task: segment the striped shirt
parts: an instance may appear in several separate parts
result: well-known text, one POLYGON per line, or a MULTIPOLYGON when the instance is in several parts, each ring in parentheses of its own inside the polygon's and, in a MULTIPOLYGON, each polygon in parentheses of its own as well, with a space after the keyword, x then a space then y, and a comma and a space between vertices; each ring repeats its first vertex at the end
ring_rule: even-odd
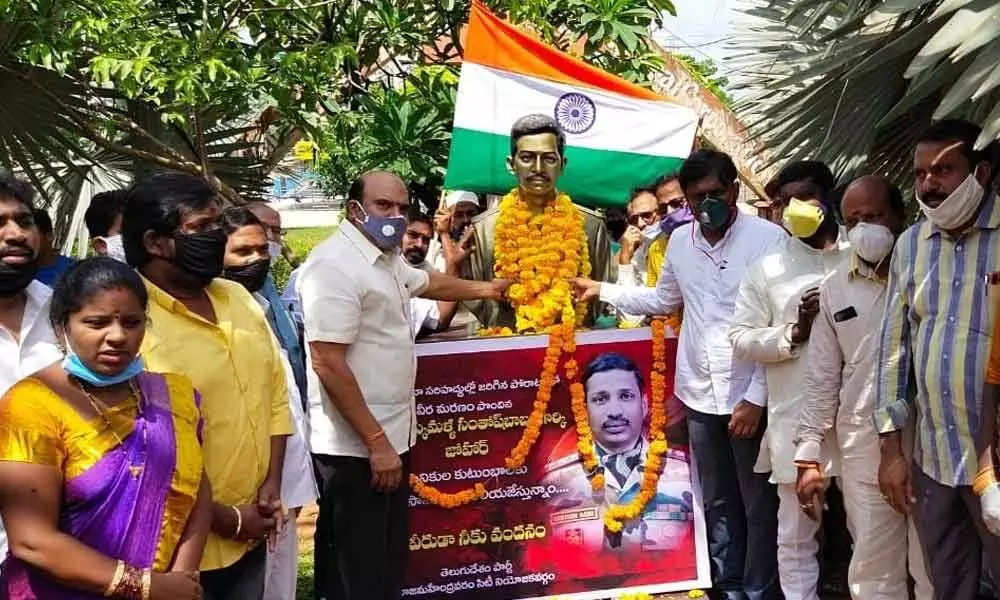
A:
POLYGON ((988 296, 986 276, 1000 267, 1000 204, 992 193, 984 202, 973 228, 954 239, 926 219, 911 226, 899 239, 892 258, 878 360, 875 426, 881 434, 903 429, 913 405, 916 409, 916 434, 915 461, 927 475, 945 486, 971 486, 979 463, 974 444, 980 428, 983 388, 991 344, 994 304, 988 296), (910 389, 910 380, 916 381, 916 390, 910 389))

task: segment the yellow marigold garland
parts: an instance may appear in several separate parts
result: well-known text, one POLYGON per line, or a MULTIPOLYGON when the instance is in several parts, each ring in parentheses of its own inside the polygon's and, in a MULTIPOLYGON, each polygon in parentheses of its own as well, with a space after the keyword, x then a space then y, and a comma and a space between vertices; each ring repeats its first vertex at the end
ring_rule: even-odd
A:
POLYGON ((485 496, 487 491, 483 483, 477 483, 472 487, 453 494, 442 492, 431 486, 425 485, 416 475, 410 474, 409 479, 409 484, 412 490, 417 496, 430 503, 445 508, 456 508, 473 502, 485 496))
MULTIPOLYGON (((603 519, 606 528, 609 532, 616 533, 621 531, 625 523, 638 517, 656 494, 657 485, 665 464, 665 458, 668 448, 666 433, 667 416, 665 392, 666 388, 666 319, 657 318, 652 321, 651 325, 653 333, 652 347, 653 351, 653 369, 650 377, 651 387, 651 413, 649 429, 650 440, 643 467, 643 477, 638 494, 627 504, 614 504, 607 507, 603 519)), ((574 412, 580 437, 591 440, 588 451, 592 455, 594 451, 592 441, 593 435, 586 417, 586 410, 584 405, 581 419, 575 406, 574 412)), ((581 445, 581 460, 588 461, 585 456, 581 445)), ((592 485, 596 491, 601 488, 593 483, 596 476, 592 480, 592 485)), ((596 467, 596 458, 591 458, 594 462, 596 467)))
POLYGON ((589 248, 582 216, 567 195, 559 194, 553 203, 540 212, 533 212, 520 197, 516 188, 501 200, 495 232, 495 276, 512 281, 507 295, 516 313, 516 333, 545 331, 550 326, 566 322, 571 318, 576 325, 581 325, 587 310, 586 304, 573 305, 571 280, 576 277, 588 277, 591 271, 589 248))

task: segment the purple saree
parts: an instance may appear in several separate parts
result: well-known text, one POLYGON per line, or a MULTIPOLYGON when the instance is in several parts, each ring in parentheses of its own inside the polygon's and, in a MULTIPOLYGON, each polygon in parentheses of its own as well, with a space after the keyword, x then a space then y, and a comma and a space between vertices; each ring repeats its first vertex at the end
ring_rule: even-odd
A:
MULTIPOLYGON (((197 395, 185 378, 145 372, 136 379, 143 398, 142 408, 136 413, 134 430, 77 476, 65 476, 59 526, 61 530, 104 555, 140 567, 163 571, 168 569, 194 502, 201 476, 201 460, 198 439, 197 395)), ((104 596, 65 587, 49 577, 10 555, 2 566, 0 577, 0 597, 12 600, 57 600, 98 599, 104 596)), ((81 453, 70 447, 64 448, 63 474, 70 472, 69 463, 77 456, 95 453, 93 444, 81 453)), ((72 433, 61 440, 67 446, 93 443, 92 437, 82 441, 72 433)), ((53 402, 56 398, 38 398, 36 389, 34 401, 53 402)))

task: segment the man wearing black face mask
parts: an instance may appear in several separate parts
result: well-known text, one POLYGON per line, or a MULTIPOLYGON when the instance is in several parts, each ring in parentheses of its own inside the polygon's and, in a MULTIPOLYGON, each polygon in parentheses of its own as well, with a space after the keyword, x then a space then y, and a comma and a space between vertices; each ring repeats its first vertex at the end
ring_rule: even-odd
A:
MULTIPOLYGON (((33 280, 36 272, 39 243, 39 233, 32 216, 33 191, 27 184, 7 174, 0 173, 0 397, 19 380, 62 359, 62 355, 48 318, 51 290, 46 285, 33 280)), ((0 556, 7 556, 6 536, 0 523, 0 556)))
POLYGON ((582 279, 574 281, 580 301, 599 298, 631 314, 667 315, 681 306, 686 307, 678 344, 674 392, 686 407, 691 450, 696 457, 705 508, 713 579, 712 598, 763 600, 782 598, 777 576, 777 494, 767 475, 753 472, 766 424, 767 391, 763 367, 735 356, 728 337, 740 283, 750 264, 785 241, 788 234, 771 222, 740 213, 736 206, 739 188, 736 168, 728 154, 703 149, 690 155, 677 174, 695 221, 673 230, 656 288, 630 288, 582 279))
POLYGON ((137 182, 129 189, 122 231, 126 259, 144 277, 149 296, 149 320, 141 353, 148 370, 186 374, 201 394, 204 425, 203 451, 207 476, 211 483, 214 503, 211 530, 202 559, 200 581, 208 600, 253 600, 263 597, 266 556, 264 538, 273 538, 282 525, 281 485, 286 439, 293 431, 289 413, 289 391, 280 351, 260 307, 243 285, 217 278, 222 273, 227 239, 219 224, 220 208, 213 192, 200 178, 178 174, 159 174, 137 182))
POLYGON ((347 216, 336 233, 313 250, 299 277, 299 290, 305 318, 305 334, 311 367, 308 384, 311 444, 321 481, 320 508, 315 540, 317 573, 316 597, 343 600, 398 600, 401 594, 404 561, 407 551, 408 450, 416 440, 414 392, 415 355, 408 299, 417 296, 434 300, 501 299, 508 281, 467 281, 436 272, 415 269, 402 259, 400 248, 406 229, 410 195, 404 182, 391 172, 375 171, 361 176, 348 191, 347 216))

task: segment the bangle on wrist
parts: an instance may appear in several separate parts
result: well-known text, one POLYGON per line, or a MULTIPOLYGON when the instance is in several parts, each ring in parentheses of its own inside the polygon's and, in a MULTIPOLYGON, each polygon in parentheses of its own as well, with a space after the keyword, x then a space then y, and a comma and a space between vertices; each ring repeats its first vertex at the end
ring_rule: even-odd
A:
POLYGON ((380 428, 378 431, 366 437, 365 441, 369 446, 377 441, 382 438, 386 436, 384 429, 380 428))
POLYGON ((151 596, 151 583, 152 569, 146 569, 142 575, 142 600, 150 600, 151 596))
POLYGON ((820 470, 820 464, 815 461, 797 460, 793 462, 798 468, 803 469, 809 469, 820 470))
POLYGON ((235 530, 232 536, 233 540, 234 539, 238 538, 242 530, 242 513, 236 505, 230 506, 234 512, 236 516, 236 525, 235 530))
POLYGON ((121 576, 115 584, 113 589, 109 589, 105 594, 106 597, 113 598, 117 600, 145 600, 149 597, 143 595, 144 591, 143 585, 144 577, 144 572, 138 568, 120 561, 119 562, 121 569, 121 576))

